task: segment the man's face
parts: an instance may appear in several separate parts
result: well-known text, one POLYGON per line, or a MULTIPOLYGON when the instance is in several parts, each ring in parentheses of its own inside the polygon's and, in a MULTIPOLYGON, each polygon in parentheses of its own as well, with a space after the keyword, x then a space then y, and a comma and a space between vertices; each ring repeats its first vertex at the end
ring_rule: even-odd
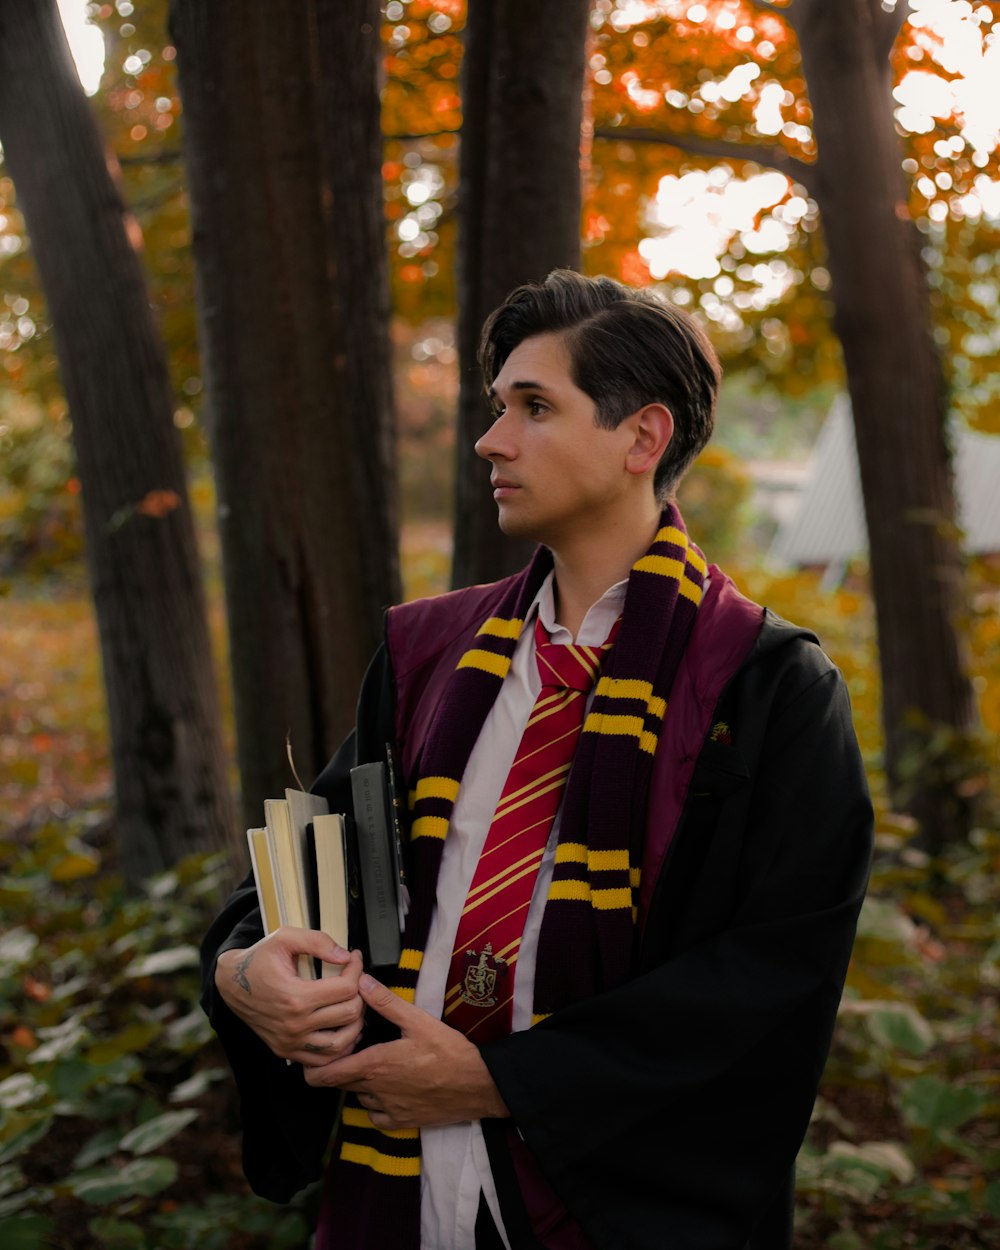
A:
POLYGON ((492 481, 501 529, 510 536, 534 539, 556 548, 614 521, 620 514, 634 480, 624 467, 634 437, 627 421, 613 431, 597 426, 595 402, 575 385, 571 377, 569 352, 560 334, 543 334, 525 340, 512 352, 494 382, 492 394, 496 420, 476 444, 477 454, 493 463, 492 481))

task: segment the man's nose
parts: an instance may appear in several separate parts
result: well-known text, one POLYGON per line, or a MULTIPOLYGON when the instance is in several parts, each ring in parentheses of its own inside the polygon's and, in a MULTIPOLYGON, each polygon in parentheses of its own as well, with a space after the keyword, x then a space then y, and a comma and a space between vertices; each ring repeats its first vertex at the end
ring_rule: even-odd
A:
POLYGON ((513 458, 516 453, 510 435, 510 429, 506 412, 495 417, 488 429, 475 443, 475 452, 484 459, 491 460, 496 457, 508 460, 513 458))

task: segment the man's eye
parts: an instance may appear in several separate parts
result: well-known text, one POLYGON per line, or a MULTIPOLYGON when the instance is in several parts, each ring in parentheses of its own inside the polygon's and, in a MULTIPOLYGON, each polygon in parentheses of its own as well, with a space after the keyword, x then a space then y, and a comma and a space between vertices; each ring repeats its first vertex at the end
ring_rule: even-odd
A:
POLYGON ((528 406, 530 415, 537 416, 546 411, 546 406, 540 400, 530 400, 528 406))

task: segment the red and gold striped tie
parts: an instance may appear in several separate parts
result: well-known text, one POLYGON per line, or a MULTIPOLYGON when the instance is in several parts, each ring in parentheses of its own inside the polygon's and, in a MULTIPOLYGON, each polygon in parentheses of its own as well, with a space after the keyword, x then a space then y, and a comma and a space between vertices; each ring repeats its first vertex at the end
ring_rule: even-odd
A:
POLYGON ((494 815, 458 927, 445 997, 444 1020, 479 1043, 511 1032, 513 985, 517 954, 537 874, 568 776, 584 719, 587 696, 619 629, 617 621, 603 647, 551 644, 539 619, 535 628, 535 651, 542 687, 530 715, 494 815))

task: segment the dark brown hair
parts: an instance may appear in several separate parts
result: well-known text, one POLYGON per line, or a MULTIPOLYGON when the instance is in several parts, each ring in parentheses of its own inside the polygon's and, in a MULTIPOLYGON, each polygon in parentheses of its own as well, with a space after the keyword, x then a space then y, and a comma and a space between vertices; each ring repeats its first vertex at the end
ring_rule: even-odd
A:
POLYGON ((712 435, 721 369, 714 349, 703 329, 691 316, 665 302, 652 291, 631 288, 607 277, 589 278, 567 269, 554 270, 542 283, 532 283, 516 288, 485 322, 479 348, 479 360, 488 390, 513 350, 524 340, 545 333, 562 333, 570 353, 572 382, 596 403, 598 426, 614 428, 630 415, 649 403, 661 403, 672 412, 675 432, 657 467, 653 484, 658 498, 664 502, 712 435))

